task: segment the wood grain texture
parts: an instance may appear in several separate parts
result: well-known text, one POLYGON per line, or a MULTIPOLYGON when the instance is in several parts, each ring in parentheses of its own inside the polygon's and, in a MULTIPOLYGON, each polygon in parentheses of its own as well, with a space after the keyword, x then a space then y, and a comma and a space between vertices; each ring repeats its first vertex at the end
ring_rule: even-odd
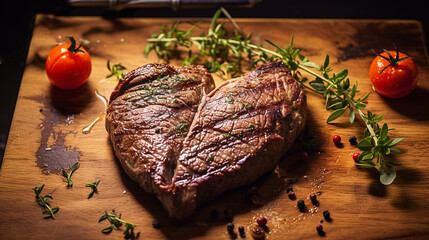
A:
MULTIPOLYGON (((357 81, 362 94, 372 90, 367 73, 373 56, 371 49, 393 48, 394 44, 414 58, 419 68, 420 78, 417 88, 411 95, 399 100, 386 99, 374 92, 369 96, 367 109, 384 116, 390 127, 396 128, 392 137, 406 137, 398 146, 405 153, 394 157, 402 165, 397 168, 398 177, 391 186, 380 185, 377 170, 358 169, 353 165, 352 154, 358 150, 346 141, 352 134, 360 139, 364 126, 359 120, 352 127, 345 116, 328 125, 325 120, 329 116, 320 97, 308 91, 308 128, 315 132, 319 150, 306 161, 300 160, 298 151, 291 151, 280 164, 277 171, 269 174, 253 184, 229 192, 200 208, 199 212, 186 221, 179 222, 169 219, 166 212, 155 197, 144 192, 124 174, 113 154, 104 125, 104 119, 96 123, 90 134, 83 134, 82 130, 104 111, 104 104, 95 94, 95 89, 107 97, 116 82, 112 79, 105 80, 107 59, 116 64, 120 62, 130 70, 147 63, 158 61, 154 55, 144 58, 143 53, 146 39, 163 24, 172 25, 176 19, 111 19, 38 15, 34 31, 0 176, 0 239, 122 239, 122 230, 105 235, 100 232, 108 222, 97 223, 104 210, 120 212, 123 218, 139 226, 134 230, 140 233, 140 239, 231 239, 226 230, 227 221, 246 228, 247 238, 251 239, 249 230, 260 215, 267 216, 269 229, 268 239, 317 239, 316 225, 323 219, 322 211, 330 210, 333 221, 322 223, 328 239, 422 239, 429 236, 429 174, 429 164, 427 135, 429 131, 429 85, 428 58, 420 23, 414 21, 378 20, 236 19, 245 34, 253 31, 255 41, 261 43, 269 39, 283 46, 289 43, 290 35, 294 34, 294 42, 311 61, 322 63, 326 54, 330 54, 332 66, 337 70, 347 68, 352 83, 357 81), (50 85, 44 70, 44 61, 51 48, 58 42, 64 41, 67 35, 72 35, 78 40, 83 40, 92 57, 93 70, 88 83, 78 90, 69 92, 60 91, 50 85), (51 205, 60 207, 55 220, 42 218, 42 208, 37 205, 32 188, 45 184, 44 194, 52 193, 51 205), (79 158, 80 167, 73 175, 74 186, 68 190, 63 177, 49 170, 52 163, 67 169, 79 158), (295 202, 286 197, 286 188, 296 176, 298 181, 293 186, 297 199, 304 199, 310 212, 300 213, 295 202), (258 207, 245 201, 246 194, 253 186, 265 202, 258 207), (84 184, 100 179, 99 192, 90 199, 86 199, 90 191, 84 184), (312 192, 319 192, 319 207, 315 209, 307 197, 312 192), (338 149, 330 139, 334 134, 342 135, 344 146, 338 149), (220 213, 216 221, 210 216, 214 208, 220 213), (151 227, 155 219, 163 226, 159 230, 151 227)), ((210 19, 204 19, 202 27, 208 27, 210 19)))

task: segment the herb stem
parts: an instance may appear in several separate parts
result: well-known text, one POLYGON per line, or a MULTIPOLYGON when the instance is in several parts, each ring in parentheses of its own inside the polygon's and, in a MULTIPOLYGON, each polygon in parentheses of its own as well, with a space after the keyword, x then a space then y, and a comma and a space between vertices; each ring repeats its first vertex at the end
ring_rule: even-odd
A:
POLYGON ((350 97, 348 94, 344 94, 347 100, 353 107, 358 113, 361 118, 365 124, 367 128, 370 133, 371 136, 375 143, 376 146, 378 142, 377 137, 373 128, 368 122, 365 117, 365 116, 362 111, 358 108, 356 107, 355 103, 350 97))
MULTIPOLYGON (((252 53, 259 55, 263 52, 268 53, 274 56, 279 58, 283 58, 284 56, 276 52, 271 50, 254 44, 248 43, 247 42, 246 46, 252 49, 252 53)), ((333 82, 321 75, 313 71, 306 67, 299 64, 298 63, 298 68, 314 76, 323 80, 324 81, 329 84, 333 84, 333 82)), ((218 38, 216 39, 217 40, 213 39, 212 40, 222 44, 222 45, 233 44, 238 45, 242 44, 242 41, 234 40, 232 39, 218 38)), ((147 42, 176 42, 179 40, 176 38, 164 38, 160 39, 156 38, 149 38, 148 37, 147 42)), ((204 37, 191 37, 188 39, 192 42, 205 41, 210 40, 210 38, 204 37)))
POLYGON ((44 206, 43 204, 44 209, 45 207, 47 211, 46 212, 53 218, 51 219, 55 219, 53 210, 52 210, 48 204, 47 205, 45 199, 44 199, 39 195, 37 195, 38 201, 39 202, 45 202, 44 206))

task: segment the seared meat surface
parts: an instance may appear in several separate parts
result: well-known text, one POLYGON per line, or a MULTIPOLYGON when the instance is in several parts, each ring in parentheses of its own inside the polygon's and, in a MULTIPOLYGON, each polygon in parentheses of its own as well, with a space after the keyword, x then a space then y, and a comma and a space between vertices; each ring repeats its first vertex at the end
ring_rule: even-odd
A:
MULTIPOLYGON (((288 69, 281 63, 267 63, 239 78, 224 82, 214 90, 208 93, 213 87, 213 81, 203 69, 192 90, 183 86, 178 86, 173 92, 181 97, 183 104, 171 105, 162 102, 154 104, 150 97, 137 93, 147 85, 153 86, 153 80, 146 81, 136 80, 142 78, 137 76, 130 79, 129 75, 139 75, 141 71, 126 75, 112 95, 106 123, 115 152, 127 173, 147 191, 155 193, 171 216, 179 219, 192 215, 201 204, 218 196, 227 190, 251 183, 275 168, 278 162, 304 128, 306 120, 306 98, 298 83, 291 77, 288 69)), ((149 79, 158 79, 162 74, 156 73, 149 79)))
POLYGON ((164 64, 149 64, 125 74, 111 95, 106 118, 106 127, 116 155, 127 174, 135 181, 139 183, 146 191, 158 194, 159 185, 170 184, 176 164, 176 160, 181 150, 184 139, 200 103, 202 96, 214 89, 214 82, 211 76, 203 66, 190 66, 176 69, 164 64))

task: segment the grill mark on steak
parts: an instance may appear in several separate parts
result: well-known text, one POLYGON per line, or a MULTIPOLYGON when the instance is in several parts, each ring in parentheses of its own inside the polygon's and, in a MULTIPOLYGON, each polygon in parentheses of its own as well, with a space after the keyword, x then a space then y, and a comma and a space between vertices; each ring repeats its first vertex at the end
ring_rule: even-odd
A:
POLYGON ((115 151, 125 171, 147 191, 155 193, 171 216, 180 219, 193 214, 198 206, 229 189, 251 183, 273 169, 304 127, 306 118, 306 102, 304 93, 297 82, 290 76, 290 72, 282 62, 265 64, 240 78, 226 81, 207 95, 204 94, 214 88, 214 82, 204 68, 196 66, 175 69, 165 65, 149 64, 125 76, 112 93, 106 121, 106 126, 115 151), (168 99, 181 99, 173 104, 168 99), (173 81, 185 77, 187 81, 173 81))
MULTIPOLYGON (((278 105, 271 105, 245 112, 241 111, 243 114, 239 118, 232 120, 227 118, 216 121, 213 121, 209 123, 205 123, 203 127, 198 125, 194 127, 188 136, 188 138, 194 138, 203 131, 217 132, 219 138, 216 138, 216 141, 212 141, 207 144, 200 147, 198 152, 192 152, 187 157, 195 157, 199 154, 209 152, 215 152, 219 149, 225 147, 231 147, 235 144, 240 143, 248 143, 252 138, 256 138, 264 135, 273 133, 275 125, 256 124, 252 121, 252 117, 264 115, 269 117, 272 122, 279 121, 282 119, 281 110, 282 105, 276 104, 278 105), (214 126, 218 125, 222 126, 224 122, 229 122, 232 121, 231 131, 226 130, 222 130, 214 126), (245 120, 250 123, 248 127, 234 127, 236 121, 243 121, 245 120)), ((291 115, 288 109, 284 117, 286 118, 291 115)))

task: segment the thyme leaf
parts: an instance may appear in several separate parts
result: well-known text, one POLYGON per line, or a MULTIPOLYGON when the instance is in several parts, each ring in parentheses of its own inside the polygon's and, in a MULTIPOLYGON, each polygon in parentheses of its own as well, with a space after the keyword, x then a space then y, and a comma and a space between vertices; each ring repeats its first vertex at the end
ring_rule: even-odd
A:
POLYGON ((73 172, 77 170, 79 166, 79 163, 77 162, 74 164, 73 164, 68 174, 64 169, 62 169, 62 173, 65 178, 66 178, 67 186, 69 188, 73 186, 73 180, 72 182, 71 177, 73 173, 73 172))
POLYGON ((124 71, 123 70, 127 69, 120 63, 115 64, 111 66, 110 64, 110 60, 107 60, 107 69, 108 69, 110 73, 107 76, 106 74, 106 78, 109 78, 115 75, 118 80, 122 79, 124 75, 124 71))
POLYGON ((107 219, 111 225, 101 230, 103 231, 100 232, 107 234, 115 230, 119 229, 119 227, 123 224, 125 225, 125 229, 123 233, 127 239, 131 236, 134 236, 134 229, 137 225, 126 221, 122 219, 121 218, 121 214, 117 215, 116 213, 112 212, 105 211, 105 214, 103 215, 99 218, 99 222, 101 222, 107 219))
POLYGON ((98 189, 97 188, 100 181, 101 180, 97 180, 94 182, 86 183, 85 186, 87 187, 91 187, 91 191, 88 196, 88 199, 92 197, 94 194, 98 192, 98 189))
POLYGON ((53 199, 51 195, 50 194, 44 195, 46 196, 41 196, 41 193, 45 185, 43 184, 42 186, 33 188, 34 191, 36 195, 36 202, 46 210, 41 213, 48 216, 46 217, 49 218, 55 219, 55 218, 54 214, 59 211, 59 207, 55 207, 51 208, 50 205, 50 204, 48 201, 49 199, 53 199))

